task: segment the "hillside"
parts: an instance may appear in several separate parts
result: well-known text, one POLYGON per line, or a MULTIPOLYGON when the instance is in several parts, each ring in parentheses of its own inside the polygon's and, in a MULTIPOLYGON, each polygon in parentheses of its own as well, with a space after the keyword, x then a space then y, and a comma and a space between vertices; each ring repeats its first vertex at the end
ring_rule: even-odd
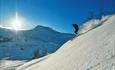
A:
MULTIPOLYGON (((102 22, 100 26, 93 28, 89 29, 83 33, 78 36, 72 40, 70 40, 63 45, 59 50, 52 54, 45 57, 39 59, 33 60, 17 68, 17 70, 115 70, 115 15, 108 17, 105 22, 99 21, 102 22)), ((92 22, 90 22, 90 24, 95 24, 92 22)))

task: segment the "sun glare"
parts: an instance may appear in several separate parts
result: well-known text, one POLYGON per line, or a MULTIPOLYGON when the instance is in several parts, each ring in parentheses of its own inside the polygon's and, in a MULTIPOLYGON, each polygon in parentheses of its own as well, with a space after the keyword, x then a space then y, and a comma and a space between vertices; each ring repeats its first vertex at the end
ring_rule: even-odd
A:
POLYGON ((12 21, 11 23, 11 27, 13 30, 17 30, 15 31, 21 30, 22 26, 22 22, 18 15, 17 11, 15 17, 12 21))

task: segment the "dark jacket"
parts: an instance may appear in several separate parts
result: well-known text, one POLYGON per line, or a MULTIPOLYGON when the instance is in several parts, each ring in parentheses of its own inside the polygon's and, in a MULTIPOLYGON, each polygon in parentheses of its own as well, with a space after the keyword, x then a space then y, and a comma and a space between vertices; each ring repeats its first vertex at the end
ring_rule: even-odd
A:
POLYGON ((76 24, 72 24, 72 26, 73 26, 75 30, 74 32, 76 35, 79 29, 78 25, 76 24))

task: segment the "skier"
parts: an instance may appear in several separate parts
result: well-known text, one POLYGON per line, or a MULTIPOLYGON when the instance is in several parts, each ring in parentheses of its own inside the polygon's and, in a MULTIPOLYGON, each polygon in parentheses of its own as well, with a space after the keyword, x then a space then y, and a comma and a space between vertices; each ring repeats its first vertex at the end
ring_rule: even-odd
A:
POLYGON ((76 24, 72 24, 72 26, 73 26, 75 30, 74 32, 76 35, 79 29, 78 25, 76 24))

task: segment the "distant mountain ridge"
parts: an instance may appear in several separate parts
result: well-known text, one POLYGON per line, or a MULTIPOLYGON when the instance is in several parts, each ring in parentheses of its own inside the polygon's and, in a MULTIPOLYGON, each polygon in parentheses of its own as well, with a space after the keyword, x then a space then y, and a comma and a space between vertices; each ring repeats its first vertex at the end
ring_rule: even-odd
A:
POLYGON ((24 58, 24 60, 27 59, 32 59, 33 57, 33 52, 38 49, 39 49, 40 54, 44 56, 45 55, 43 50, 46 49, 47 49, 47 53, 51 53, 54 52, 62 45, 67 41, 73 37, 75 35, 73 34, 65 33, 61 33, 54 30, 48 27, 40 26, 35 27, 34 29, 30 30, 22 30, 18 32, 15 32, 15 31, 3 28, 0 28, 0 42, 1 40, 0 47, 0 59, 2 59, 8 57, 9 57, 9 59, 23 60, 24 58), (7 39, 9 40, 6 40, 7 39), (2 42, 3 41, 5 42, 2 42), (23 55, 20 55, 21 54, 23 55))

